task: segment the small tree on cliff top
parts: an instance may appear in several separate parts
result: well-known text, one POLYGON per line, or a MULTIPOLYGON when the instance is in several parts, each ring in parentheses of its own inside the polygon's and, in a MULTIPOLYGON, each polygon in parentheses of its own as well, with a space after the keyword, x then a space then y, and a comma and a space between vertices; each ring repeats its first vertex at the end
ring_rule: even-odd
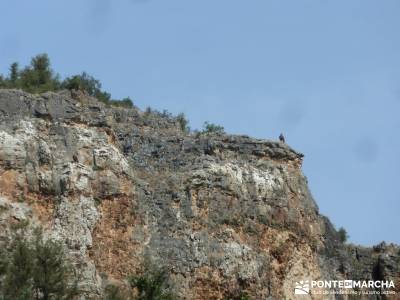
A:
MULTIPOLYGON (((18 73, 20 80, 19 80, 21 88, 29 92, 36 93, 40 93, 48 91, 53 91, 58 89, 60 84, 59 79, 57 74, 56 76, 51 68, 50 60, 47 54, 40 54, 32 58, 30 66, 26 67, 22 71, 18 73)), ((12 85, 11 87, 20 87, 12 85)))
POLYGON ((17 62, 13 62, 10 67, 10 71, 9 80, 11 84, 15 86, 18 85, 18 80, 20 75, 19 74, 19 67, 17 62))
POLYGON ((339 240, 343 243, 345 243, 347 240, 349 236, 348 235, 346 230, 342 227, 340 227, 338 231, 339 240))
POLYGON ((99 80, 96 79, 85 72, 84 72, 79 75, 75 75, 67 78, 62 82, 61 87, 66 89, 73 90, 79 90, 87 92, 91 96, 98 98, 101 101, 106 103, 111 100, 111 95, 108 93, 101 90, 102 86, 99 80))
POLYGON ((214 124, 215 123, 210 123, 206 121, 205 123, 204 121, 202 133, 210 133, 221 134, 225 133, 225 130, 223 126, 214 124))

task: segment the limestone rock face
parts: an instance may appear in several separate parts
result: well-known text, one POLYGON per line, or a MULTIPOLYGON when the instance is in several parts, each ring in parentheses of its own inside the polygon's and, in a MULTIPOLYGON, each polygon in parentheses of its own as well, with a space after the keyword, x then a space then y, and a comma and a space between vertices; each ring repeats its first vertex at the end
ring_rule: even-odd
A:
MULTIPOLYGON (((165 114, 142 112, 135 108, 131 109, 108 107, 94 99, 78 93, 63 92, 34 95, 14 90, 0 90, 0 242, 7 238, 11 224, 25 220, 44 227, 48 235, 63 242, 81 277, 80 288, 86 299, 101 299, 106 282, 123 281, 128 275, 140 273, 146 259, 167 268, 176 293, 182 299, 222 299, 236 291, 244 291, 253 299, 295 299, 294 292, 295 282, 308 279, 315 280, 361 279, 366 280, 393 280, 400 288, 400 250, 397 246, 383 244, 370 248, 341 244, 337 233, 327 218, 319 214, 318 208, 307 187, 307 180, 301 171, 302 155, 281 142, 254 139, 244 136, 201 134, 188 134, 181 131, 177 120, 165 114)), ((303 299, 349 299, 345 296, 307 295, 303 299)), ((365 295, 364 299, 381 299, 365 295)))

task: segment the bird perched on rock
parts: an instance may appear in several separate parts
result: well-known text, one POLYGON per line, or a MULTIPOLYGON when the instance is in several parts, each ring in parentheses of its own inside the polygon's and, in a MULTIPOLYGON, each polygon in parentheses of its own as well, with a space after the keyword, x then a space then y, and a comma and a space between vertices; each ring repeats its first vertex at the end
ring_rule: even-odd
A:
POLYGON ((285 138, 283 134, 281 133, 279 136, 279 140, 283 143, 285 143, 285 138))

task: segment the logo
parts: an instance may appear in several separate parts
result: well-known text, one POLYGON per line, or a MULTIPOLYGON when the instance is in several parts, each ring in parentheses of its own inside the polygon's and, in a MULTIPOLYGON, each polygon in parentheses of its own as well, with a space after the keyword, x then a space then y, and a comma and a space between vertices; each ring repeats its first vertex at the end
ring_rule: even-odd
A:
POLYGON ((393 295, 397 292, 393 290, 395 286, 393 281, 377 281, 345 280, 302 280, 295 283, 294 295, 339 295, 337 294, 345 295, 361 295, 368 294, 372 293, 382 295, 393 295))
POLYGON ((295 283, 295 289, 294 293, 297 295, 305 295, 309 294, 310 288, 309 281, 307 280, 303 281, 300 281, 295 283))

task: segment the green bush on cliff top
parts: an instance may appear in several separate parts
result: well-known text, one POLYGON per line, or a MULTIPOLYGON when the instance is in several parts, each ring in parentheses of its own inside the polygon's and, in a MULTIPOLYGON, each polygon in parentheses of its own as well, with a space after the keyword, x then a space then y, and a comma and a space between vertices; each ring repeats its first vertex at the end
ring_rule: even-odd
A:
POLYGON ((348 235, 347 231, 342 227, 340 227, 338 231, 338 235, 339 239, 342 243, 345 243, 347 240, 349 236, 348 235))
POLYGON ((212 123, 210 123, 206 121, 205 123, 204 121, 202 133, 210 133, 221 134, 225 133, 225 130, 223 126, 212 123))
POLYGON ((10 65, 8 76, 0 75, 0 88, 14 88, 21 89, 30 93, 41 93, 49 91, 55 91, 63 89, 76 90, 80 90, 85 92, 89 95, 95 97, 104 103, 116 106, 129 107, 133 106, 132 100, 128 97, 121 100, 115 100, 111 99, 111 94, 102 90, 101 82, 85 72, 68 77, 61 81, 59 75, 52 70, 50 60, 47 54, 39 54, 32 58, 30 63, 31 64, 20 70, 18 63, 15 62, 10 65))

